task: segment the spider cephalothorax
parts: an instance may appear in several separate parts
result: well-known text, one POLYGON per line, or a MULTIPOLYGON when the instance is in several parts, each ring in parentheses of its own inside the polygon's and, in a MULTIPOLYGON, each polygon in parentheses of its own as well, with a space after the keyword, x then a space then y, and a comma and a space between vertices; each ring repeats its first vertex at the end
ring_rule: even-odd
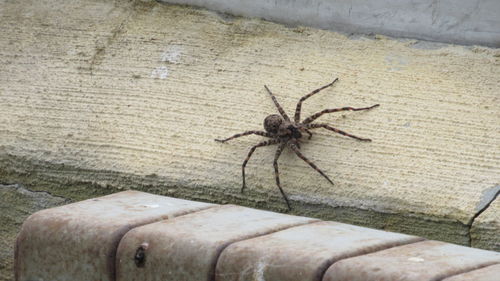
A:
POLYGON ((264 127, 266 131, 270 134, 283 140, 292 138, 301 139, 302 135, 299 128, 293 123, 289 121, 284 120, 280 115, 274 114, 266 117, 264 121, 264 127))
POLYGON ((311 139, 312 135, 311 129, 322 128, 362 141, 372 141, 369 139, 358 137, 332 127, 324 123, 311 123, 324 114, 342 111, 353 111, 368 110, 380 105, 378 104, 363 108, 359 108, 347 107, 323 110, 312 115, 300 122, 300 115, 302 102, 313 95, 324 89, 333 85, 339 79, 337 78, 332 82, 302 97, 297 104, 295 113, 294 120, 290 119, 267 86, 264 86, 281 115, 273 114, 266 117, 264 121, 264 127, 265 131, 248 131, 234 135, 226 139, 216 139, 216 141, 223 143, 232 139, 248 135, 254 134, 270 138, 269 140, 263 141, 253 146, 250 150, 242 165, 242 171, 243 183, 241 191, 243 192, 246 186, 245 179, 245 166, 256 148, 269 145, 278 144, 273 163, 275 171, 275 175, 276 183, 289 209, 291 209, 289 201, 280 184, 278 166, 277 160, 285 146, 288 146, 295 154, 323 176, 333 185, 333 183, 326 174, 304 156, 300 151, 300 140, 305 132, 311 139))

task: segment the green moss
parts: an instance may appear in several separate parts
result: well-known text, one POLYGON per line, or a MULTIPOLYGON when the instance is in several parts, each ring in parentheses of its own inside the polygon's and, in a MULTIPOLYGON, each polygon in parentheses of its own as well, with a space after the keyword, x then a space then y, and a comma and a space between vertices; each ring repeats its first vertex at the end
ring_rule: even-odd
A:
POLYGON ((13 280, 12 274, 14 246, 16 236, 24 220, 31 214, 39 210, 52 207, 63 204, 67 202, 65 198, 53 196, 45 192, 33 192, 19 185, 0 185, 0 249, 3 249, 0 252, 0 280, 13 280))
MULTIPOLYGON (((99 171, 82 169, 60 164, 56 164, 9 155, 0 155, 0 184, 21 184, 29 190, 35 192, 44 192, 54 198, 59 198, 58 204, 73 202, 130 189, 179 198, 222 204, 235 204, 280 212, 288 212, 279 194, 267 194, 251 188, 242 195, 237 189, 225 187, 182 185, 172 182, 168 178, 155 175, 141 176, 110 171, 99 171)), ((332 206, 320 203, 306 203, 292 200, 293 209, 289 214, 311 217, 326 220, 330 220, 374 228, 420 236, 427 238, 465 245, 469 242, 468 233, 469 227, 460 222, 438 217, 431 217, 420 214, 407 214, 389 213, 342 206, 332 206)), ((4 209, 16 210, 16 214, 0 216, 1 234, 0 240, 2 246, 7 245, 11 247, 14 243, 16 234, 19 230, 22 221, 30 214, 40 209, 56 205, 33 203, 33 199, 13 193, 3 195, 2 205, 4 209)), ((3 260, 0 264, 0 276, 10 274, 13 257, 12 251, 2 256, 3 260)))
MULTIPOLYGON (((271 194, 248 188, 243 195, 236 189, 227 187, 199 186, 188 184, 180 186, 167 178, 156 175, 141 176, 110 171, 99 171, 80 169, 59 164, 43 163, 36 160, 31 161, 14 156, 0 156, 0 179, 4 184, 11 183, 20 183, 31 190, 48 192, 55 196, 65 197, 72 202, 100 196, 128 189, 138 190, 166 196, 222 204, 230 203, 280 212, 288 212, 279 194, 271 194)), ((342 206, 332 206, 320 203, 307 203, 292 200, 293 209, 290 214, 312 217, 327 220, 333 220, 358 225, 422 236, 431 239, 435 239, 464 245, 468 244, 468 226, 460 222, 438 217, 431 217, 420 214, 411 214, 389 213, 342 206)))

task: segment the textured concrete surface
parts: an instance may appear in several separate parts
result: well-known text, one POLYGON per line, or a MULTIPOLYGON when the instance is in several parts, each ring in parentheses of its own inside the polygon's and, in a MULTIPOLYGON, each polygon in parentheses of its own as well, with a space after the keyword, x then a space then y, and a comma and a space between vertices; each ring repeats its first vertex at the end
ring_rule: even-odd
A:
POLYGON ((429 241, 419 237, 377 230, 334 222, 330 222, 231 205, 214 205, 133 191, 125 191, 64 206, 40 211, 30 216, 24 223, 16 245, 16 280, 22 281, 45 280, 67 280, 76 281, 99 280, 176 280, 180 281, 203 280, 261 280, 274 281, 369 280, 428 281, 469 274, 483 279, 499 273, 496 267, 486 268, 500 263, 500 253, 472 248, 436 241, 429 241))
POLYGON ((13 271, 14 266, 13 262, 15 239, 24 220, 31 214, 42 209, 53 207, 68 202, 66 199, 52 195, 46 192, 34 192, 19 185, 0 185, 0 273, 0 280, 13 280, 14 276, 13 271))
POLYGON ((441 280, 447 277, 470 271, 495 264, 500 263, 500 253, 475 249, 444 243, 437 241, 424 241, 415 243, 381 251, 374 253, 343 260, 333 264, 327 271, 323 279, 325 281, 362 281, 366 280, 377 281, 395 280, 402 281, 424 281, 441 280))
POLYGON ((263 236, 234 243, 226 248, 218 259, 216 271, 216 280, 221 281, 228 280, 252 280, 285 281, 299 280, 304 281, 320 281, 325 272, 330 265, 340 260, 422 240, 422 238, 359 227, 333 222, 318 222, 284 230, 263 236))
POLYGON ((499 276, 500 270, 500 264, 496 264, 479 269, 469 272, 450 277, 450 278, 443 279, 443 281, 472 281, 470 280, 477 281, 497 281, 499 276))
POLYGON ((349 1, 339 0, 277 0, 273 1, 263 0, 246 1, 242 0, 159 0, 165 2, 195 5, 227 13, 246 16, 257 17, 289 24, 295 24, 316 27, 349 33, 371 33, 382 34, 399 37, 407 37, 444 42, 466 44, 483 44, 495 47, 500 47, 500 2, 496 0, 403 0, 396 1, 376 0, 353 0, 349 1))
POLYGON ((92 280, 115 281, 115 263, 117 247, 122 238, 130 229, 146 224, 161 220, 166 220, 189 213, 212 207, 212 204, 183 200, 134 191, 126 191, 102 197, 83 201, 59 207, 40 211, 32 215, 25 221, 17 238, 15 254, 16 258, 15 269, 16 280, 20 281, 41 280, 67 281, 74 280, 92 280))
POLYGON ((474 237, 469 233, 478 207, 493 199, 489 190, 500 182, 499 115, 500 49, 433 44, 417 41, 396 41, 378 35, 371 39, 300 27, 292 28, 255 19, 232 18, 193 8, 166 5, 149 1, 45 0, 41 1, 3 1, 0 13, 0 113, 0 183, 19 183, 34 191, 43 191, 72 200, 80 200, 126 188, 131 188, 172 196, 221 203, 235 203, 275 210, 287 210, 275 186, 272 164, 274 147, 258 149, 247 166, 247 192, 240 195, 241 164, 251 146, 263 138, 254 135, 221 145, 212 140, 250 129, 260 129, 266 115, 277 112, 262 86, 267 83, 290 114, 301 96, 337 77, 341 79, 335 86, 309 99, 303 106, 304 114, 311 114, 327 107, 362 106, 380 103, 381 107, 371 111, 329 115, 320 119, 348 132, 373 139, 373 143, 363 143, 335 134, 321 131, 302 145, 302 151, 334 180, 334 187, 288 151, 284 151, 280 163, 282 185, 292 200, 293 213, 373 227, 468 245, 479 236, 485 248, 498 238, 498 229, 488 230, 478 227, 474 237))
POLYGON ((116 280, 122 281, 133 280, 169 280, 188 281, 192 280, 207 281, 215 281, 215 267, 222 251, 231 243, 267 234, 292 227, 317 221, 309 218, 293 216, 230 205, 226 205, 186 215, 170 221, 163 221, 143 226, 132 230, 123 237, 117 250, 117 271, 116 280), (137 250, 141 245, 145 245, 145 260, 139 268, 133 257, 136 256, 137 250))

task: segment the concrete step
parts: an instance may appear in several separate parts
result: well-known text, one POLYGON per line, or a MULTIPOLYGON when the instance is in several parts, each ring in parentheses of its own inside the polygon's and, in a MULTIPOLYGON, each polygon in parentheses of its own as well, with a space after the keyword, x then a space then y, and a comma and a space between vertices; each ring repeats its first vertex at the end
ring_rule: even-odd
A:
POLYGON ((126 191, 98 198, 40 211, 30 216, 24 223, 16 241, 15 260, 15 272, 16 280, 114 280, 116 249, 123 236, 131 229, 138 226, 192 212, 213 206, 209 204, 183 200, 133 191, 126 191))
POLYGON ((121 280, 274 280, 278 281, 337 280, 441 280, 493 280, 494 276, 500 276, 500 253, 429 240, 417 237, 339 223, 277 213, 232 205, 216 205, 178 199, 134 191, 126 191, 37 212, 24 222, 16 244, 15 276, 17 281, 40 280, 121 280))
MULTIPOLYGON (((298 99, 338 77, 336 84, 307 100, 302 107, 303 118, 324 109, 347 106, 360 107, 381 104, 372 111, 325 115, 318 120, 358 136, 373 139, 371 143, 360 142, 326 130, 314 131, 313 139, 302 142, 302 152, 332 179, 334 187, 287 148, 279 160, 281 183, 295 214, 422 236, 426 238, 500 251, 500 200, 494 200, 500 189, 498 94, 500 71, 500 49, 439 44, 414 40, 401 40, 378 36, 366 37, 352 36, 306 27, 291 27, 256 19, 233 17, 191 7, 162 4, 152 0, 49 0, 4 1, 0 13, 0 113, 0 183, 18 183, 33 191, 42 191, 74 201, 131 188, 176 197, 284 211, 286 207, 275 183, 273 163, 276 147, 258 148, 247 165, 247 190, 241 195, 241 165, 251 147, 264 138, 252 135, 223 145, 213 140, 249 130, 261 130, 264 117, 277 112, 263 86, 268 85, 287 113, 293 115, 298 99)), ((11 223, 4 223, 10 233, 18 232, 11 223)))

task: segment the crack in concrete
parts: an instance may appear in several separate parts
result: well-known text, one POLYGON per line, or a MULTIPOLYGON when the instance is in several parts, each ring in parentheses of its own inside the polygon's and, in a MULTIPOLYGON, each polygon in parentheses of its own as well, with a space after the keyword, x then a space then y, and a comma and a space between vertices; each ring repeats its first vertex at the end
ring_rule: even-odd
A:
POLYGON ((90 60, 89 67, 90 75, 93 75, 93 71, 95 66, 100 65, 104 59, 104 55, 107 47, 108 47, 115 41, 117 37, 125 32, 125 28, 130 19, 135 16, 138 12, 138 8, 141 3, 138 1, 134 1, 129 8, 130 10, 125 16, 123 20, 114 28, 110 31, 111 35, 106 38, 105 43, 99 44, 99 42, 96 43, 95 52, 90 60))
POLYGON ((499 194, 500 194, 500 185, 496 185, 484 191, 480 201, 478 205, 477 204, 476 212, 472 217, 467 224, 468 230, 468 246, 472 247, 472 237, 471 230, 476 218, 480 216, 483 212, 487 210, 490 205, 497 199, 499 194))
POLYGON ((90 75, 93 75, 93 71, 95 66, 100 64, 103 61, 106 48, 112 44, 113 42, 118 36, 119 35, 124 32, 124 28, 130 17, 133 12, 131 12, 117 27, 112 30, 111 31, 111 36, 108 37, 104 43, 104 44, 96 46, 96 51, 90 60, 90 65, 89 67, 90 71, 90 75))
POLYGON ((27 188, 23 185, 18 183, 10 184, 5 184, 1 182, 0 183, 0 188, 14 189, 18 192, 28 195, 36 194, 40 194, 54 198, 64 199, 62 200, 66 201, 69 199, 58 195, 55 195, 50 192, 46 191, 42 191, 32 190, 28 188, 27 188))

